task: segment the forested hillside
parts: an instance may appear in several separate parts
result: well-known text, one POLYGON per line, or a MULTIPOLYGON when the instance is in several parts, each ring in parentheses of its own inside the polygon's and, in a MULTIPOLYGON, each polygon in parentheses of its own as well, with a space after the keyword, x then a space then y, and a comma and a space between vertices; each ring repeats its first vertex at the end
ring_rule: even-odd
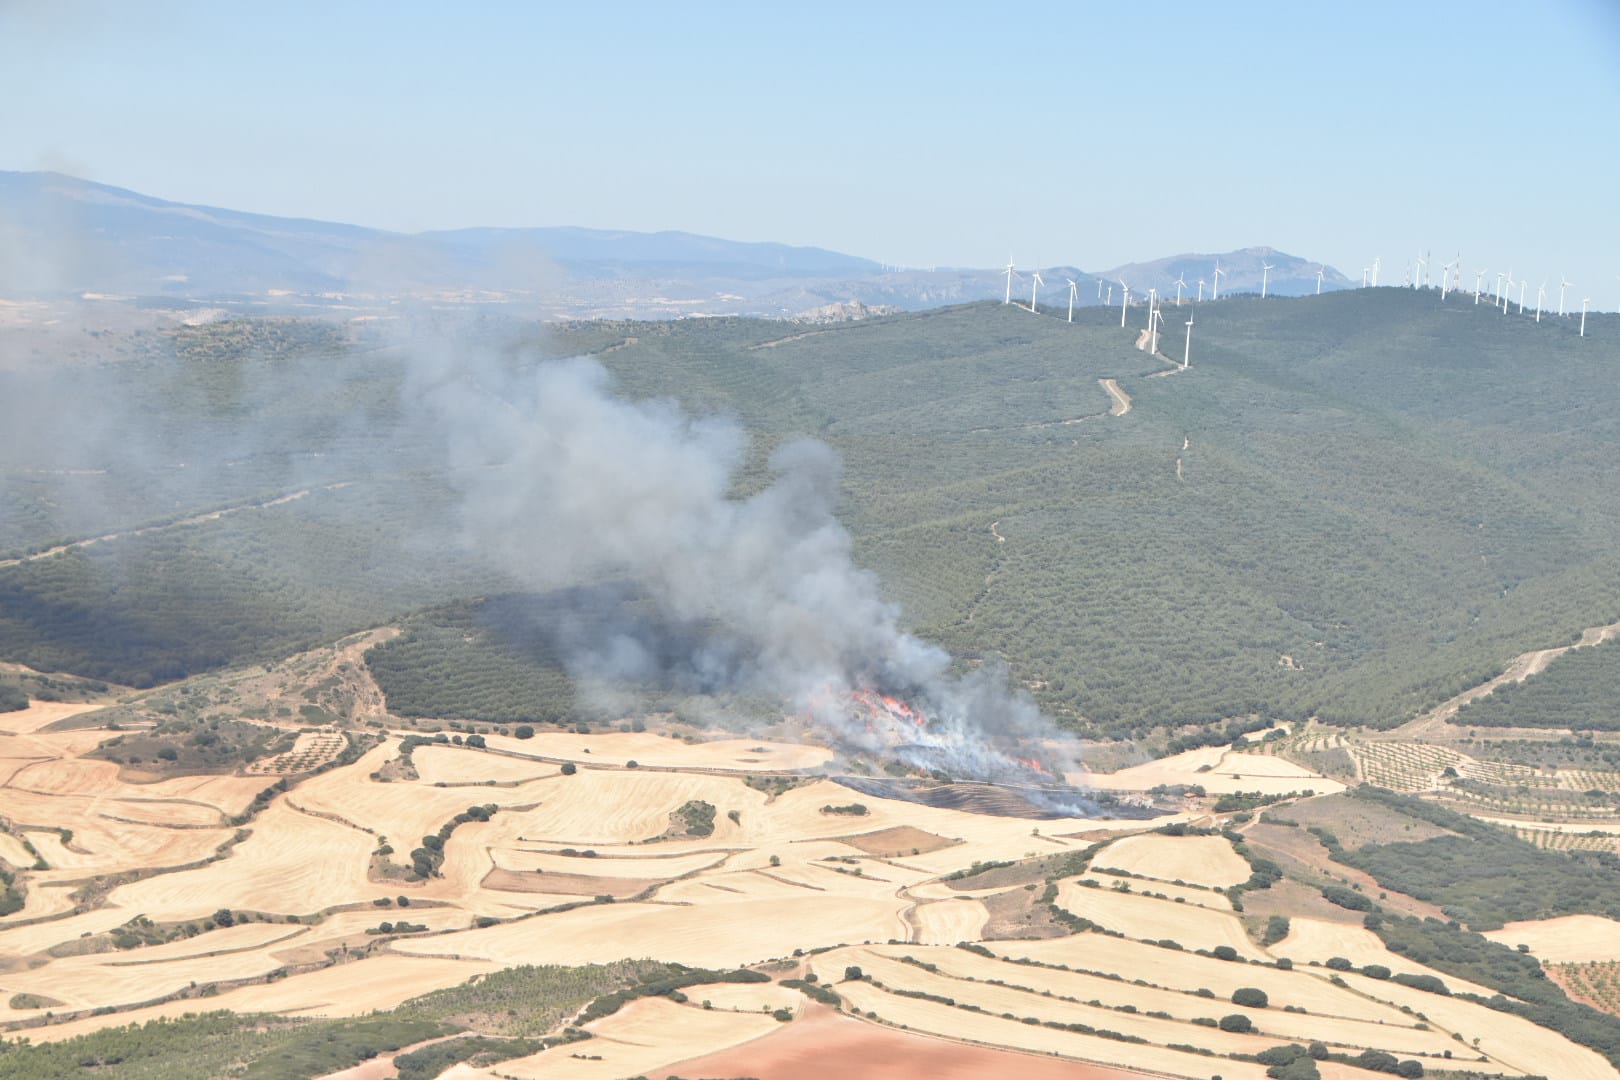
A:
MULTIPOLYGON (((1239 298, 1196 307, 1191 369, 1161 377, 1172 365, 1134 349, 1142 312, 1122 331, 1117 310, 1035 316, 1015 306, 980 304, 815 330, 747 319, 486 329, 476 345, 434 343, 434 355, 475 348, 516 369, 559 354, 597 353, 629 397, 673 397, 690 410, 734 413, 753 438, 739 493, 762 484, 767 453, 790 436, 815 435, 844 456, 844 511, 860 562, 877 572, 911 628, 967 661, 1000 654, 1048 711, 1080 730, 1112 736, 1254 712, 1390 726, 1497 672, 1516 653, 1572 641, 1581 629, 1620 618, 1620 474, 1605 455, 1620 438, 1615 322, 1595 317, 1582 340, 1569 319, 1535 322, 1432 293, 1379 288, 1295 300, 1239 298), (1101 378, 1114 378, 1132 407, 1114 416, 1101 378)), ((0 478, 0 546, 16 552, 308 490, 295 500, 0 568, 0 657, 122 681, 164 679, 503 589, 457 534, 455 487, 436 433, 414 406, 413 343, 357 340, 297 323, 271 337, 228 322, 141 342, 140 358, 74 373, 87 403, 123 402, 144 427, 134 446, 95 427, 81 440, 8 444, 0 478)), ((539 709, 484 695, 502 714, 555 715, 566 691, 551 662, 530 681, 539 709)), ((1161 350, 1179 360, 1190 306, 1168 306, 1161 350)), ((45 394, 38 373, 3 373, 0 402, 45 394)), ((397 660, 449 635, 441 619, 383 652, 397 660)), ((512 684, 504 658, 488 677, 512 684)))

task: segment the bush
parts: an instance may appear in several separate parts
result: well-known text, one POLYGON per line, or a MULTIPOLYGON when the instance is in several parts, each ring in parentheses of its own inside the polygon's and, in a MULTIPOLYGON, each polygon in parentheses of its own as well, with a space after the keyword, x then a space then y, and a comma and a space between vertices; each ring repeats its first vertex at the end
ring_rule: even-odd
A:
POLYGON ((1218 1027, 1223 1031, 1237 1033, 1246 1033, 1252 1031, 1253 1025, 1249 1017, 1243 1014, 1230 1014, 1218 1020, 1218 1027))
POLYGON ((1229 961, 1238 961, 1239 955, 1233 946, 1221 945, 1216 947, 1211 951, 1211 955, 1218 959, 1229 961))
POLYGON ((1338 886, 1329 885, 1322 888, 1321 892, 1324 898, 1336 905, 1352 911, 1367 912, 1372 910, 1374 906, 1370 899, 1356 891, 1338 886))
POLYGON ((532 739, 535 734, 535 730, 532 725, 526 724, 520 724, 515 728, 513 733, 515 737, 521 740, 525 740, 532 739))
POLYGON ((561 775, 570 776, 577 774, 577 766, 572 762, 564 762, 561 767, 561 775))
POLYGON ((1268 995, 1261 989, 1253 987, 1240 987, 1233 992, 1231 999, 1232 1003, 1245 1007, 1254 1008, 1266 1008, 1268 1004, 1268 995))

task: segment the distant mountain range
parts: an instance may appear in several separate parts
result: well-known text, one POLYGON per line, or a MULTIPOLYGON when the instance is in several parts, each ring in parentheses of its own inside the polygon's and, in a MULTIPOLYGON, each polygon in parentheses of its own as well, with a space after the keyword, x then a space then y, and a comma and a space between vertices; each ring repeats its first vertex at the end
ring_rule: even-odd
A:
MULTIPOLYGON (((456 304, 521 304, 551 318, 734 315, 783 317, 844 304, 849 309, 926 308, 1004 295, 1006 284, 1000 269, 893 269, 863 258, 811 247, 733 241, 679 232, 650 233, 574 228, 477 228, 410 234, 177 203, 56 173, 0 171, 0 299, 52 299, 85 296, 284 312, 378 313, 401 298, 456 304)), ((1172 296, 1178 274, 1194 296, 1198 277, 1210 278, 1219 258, 1223 293, 1259 291, 1262 259, 1273 264, 1267 291, 1285 296, 1315 292, 1317 264, 1267 247, 1212 255, 1184 255, 1092 272, 1073 267, 1042 267, 1046 302, 1067 303, 1066 276, 1082 283, 1077 301, 1091 305, 1123 276, 1137 297, 1153 286, 1172 296)), ((1349 280, 1327 267, 1323 289, 1347 287, 1349 280)), ((1014 297, 1028 302, 1027 269, 1015 283, 1014 297)))

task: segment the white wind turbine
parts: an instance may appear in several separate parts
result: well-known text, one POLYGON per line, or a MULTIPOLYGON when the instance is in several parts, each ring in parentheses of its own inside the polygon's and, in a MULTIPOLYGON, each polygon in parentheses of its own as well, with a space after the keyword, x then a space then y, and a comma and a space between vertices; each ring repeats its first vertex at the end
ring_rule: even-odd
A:
POLYGON ((1072 323, 1074 306, 1078 289, 1077 282, 1071 278, 1066 278, 1070 287, 1068 315, 1068 322, 1072 323))
POLYGON ((1125 328, 1128 309, 1129 297, 1129 289, 1128 285, 1123 279, 1119 279, 1123 291, 1122 300, 1121 328, 1125 328))
POLYGON ((1009 262, 1003 272, 1006 278, 1006 289, 1004 297, 1004 304, 1010 303, 1010 294, 1011 286, 1015 272, 1015 266, 1010 256, 1009 262))
POLYGON ((1263 273, 1261 298, 1264 299, 1267 294, 1267 285, 1269 270, 1275 268, 1274 266, 1263 262, 1262 265, 1263 273))
POLYGON ((1154 308, 1150 322, 1152 329, 1149 350, 1150 356, 1158 355, 1158 346, 1159 334, 1163 321, 1162 309, 1154 308))
POLYGON ((1112 285, 1107 285, 1107 293, 1105 301, 1104 300, 1105 305, 1111 306, 1112 289, 1112 285))
POLYGON ((1206 283, 1205 279, 1201 278, 1197 280, 1198 292, 1197 300, 1201 303, 1203 300, 1203 291, 1206 283))
POLYGON ((1190 341, 1193 324, 1193 319, 1190 312, 1189 320, 1185 324, 1187 328, 1186 341, 1184 347, 1184 357, 1182 366, 1182 370, 1186 370, 1190 363, 1190 341))
POLYGON ((1525 306, 1524 301, 1525 290, 1527 285, 1527 280, 1521 280, 1519 283, 1520 288, 1519 297, 1519 314, 1523 315, 1525 306))
POLYGON ((1367 288, 1369 276, 1370 271, 1370 267, 1364 267, 1362 273, 1363 274, 1362 281, 1362 288, 1367 288))
POLYGON ((1218 293, 1220 278, 1226 273, 1220 269, 1217 259, 1213 273, 1212 292, 1211 301, 1218 300, 1218 293))
POLYGON ((1459 258, 1447 263, 1443 265, 1442 269, 1441 286, 1441 300, 1444 301, 1448 293, 1450 286, 1450 272, 1458 266, 1460 261, 1460 254, 1459 258))
POLYGON ((1496 276, 1496 283, 1493 298, 1493 306, 1500 306, 1503 288, 1503 284, 1504 276, 1503 272, 1498 272, 1496 276))
POLYGON ((1482 268, 1476 272, 1475 304, 1476 306, 1480 303, 1481 287, 1481 283, 1488 270, 1482 268))
POLYGON ((1536 308, 1535 321, 1539 324, 1541 318, 1542 310, 1546 288, 1546 282, 1544 278, 1543 283, 1539 286, 1536 298, 1536 308))
POLYGON ((1587 305, 1590 303, 1589 298, 1582 298, 1582 305, 1580 331, 1580 336, 1584 338, 1584 333, 1587 311, 1587 305))
POLYGON ((1411 284, 1414 289, 1420 288, 1425 267, 1425 260, 1421 254, 1416 258, 1415 271, 1412 276, 1411 284))
POLYGON ((1033 272, 1032 285, 1032 296, 1030 309, 1032 313, 1038 313, 1036 302, 1039 286, 1043 285, 1044 281, 1040 274, 1038 268, 1033 272))
POLYGON ((1186 288, 1186 284, 1184 280, 1184 272, 1179 275, 1175 283, 1177 287, 1176 305, 1181 307, 1182 297, 1182 290, 1186 288))
POLYGON ((1565 290, 1574 284, 1566 279, 1565 280, 1561 272, 1560 277, 1561 281, 1559 299, 1559 316, 1565 316, 1564 301, 1565 290))
POLYGON ((1501 305, 1501 309, 1504 314, 1508 313, 1509 307, 1511 300, 1511 291, 1515 283, 1510 270, 1507 272, 1506 281, 1506 290, 1502 295, 1500 299, 1501 305))
POLYGON ((1320 297, 1325 270, 1325 265, 1319 265, 1319 269, 1317 273, 1317 288, 1316 295, 1320 297))
POLYGON ((1372 274, 1371 283, 1373 287, 1377 287, 1379 282, 1379 277, 1381 266, 1381 256, 1375 256, 1372 267, 1372 274))
POLYGON ((1099 300, 1102 299, 1104 279, 1100 278, 1096 278, 1097 290, 1097 296, 1099 300))

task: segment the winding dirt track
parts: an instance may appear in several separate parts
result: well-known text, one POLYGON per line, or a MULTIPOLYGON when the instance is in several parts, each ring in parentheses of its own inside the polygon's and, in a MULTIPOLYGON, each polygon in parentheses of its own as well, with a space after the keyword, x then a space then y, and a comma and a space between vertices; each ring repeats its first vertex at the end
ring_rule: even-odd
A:
POLYGON ((1420 739, 1438 730, 1443 730, 1446 723, 1464 705, 1487 696, 1508 683, 1518 683, 1545 670, 1552 661, 1572 650, 1591 646, 1614 638, 1620 631, 1620 621, 1603 626, 1586 628, 1578 641, 1570 645, 1527 652, 1513 659, 1502 674, 1455 696, 1410 722, 1391 731, 1387 737, 1399 739, 1420 739))
MULTIPOLYGON (((229 515, 251 510, 267 509, 307 497, 313 489, 306 488, 270 499, 221 509, 171 522, 69 542, 43 551, 17 558, 0 560, 0 569, 51 557, 71 550, 130 537, 138 537, 161 531, 214 521, 229 515)), ((350 482, 340 482, 323 486, 319 490, 334 490, 348 486, 350 482)))
POLYGON ((1103 378, 1098 381, 1115 401, 1109 411, 1111 416, 1121 416, 1129 412, 1131 408, 1131 399, 1119 386, 1116 380, 1112 378, 1103 378))

